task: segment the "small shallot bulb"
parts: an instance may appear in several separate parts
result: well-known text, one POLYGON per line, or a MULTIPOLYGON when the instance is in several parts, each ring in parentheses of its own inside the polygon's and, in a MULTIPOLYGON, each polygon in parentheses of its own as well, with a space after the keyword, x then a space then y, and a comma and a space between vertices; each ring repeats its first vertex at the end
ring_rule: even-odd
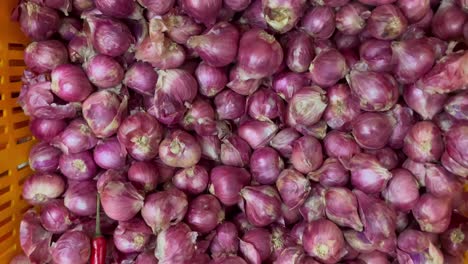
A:
POLYGON ((82 231, 75 230, 71 230, 61 235, 59 239, 50 247, 50 250, 52 257, 54 263, 69 263, 84 264, 88 263, 91 253, 91 246, 90 240, 86 234, 82 231))
POLYGON ((338 51, 334 49, 329 49, 318 54, 314 59, 309 67, 310 75, 311 80, 316 84, 322 87, 327 87, 331 86, 335 84, 346 75, 348 71, 348 67, 345 59, 342 54, 338 51))
POLYGON ((448 155, 455 161, 464 167, 468 167, 468 150, 466 147, 466 137, 468 129, 468 124, 460 122, 454 126, 448 131, 447 131, 445 135, 446 147, 448 155))
POLYGON ((240 192, 242 188, 250 183, 251 177, 248 171, 242 168, 233 167, 229 166, 217 166, 211 170, 210 177, 210 181, 209 192, 214 195, 219 199, 221 203, 227 206, 231 206, 237 204, 241 199, 240 192))
POLYGON ((344 227, 349 227, 357 231, 362 231, 363 225, 359 217, 358 210, 358 204, 355 195, 349 190, 345 188, 339 187, 333 187, 326 190, 325 195, 325 205, 326 203, 325 211, 328 218, 329 219, 338 225, 344 227))
POLYGON ((282 171, 279 176, 276 182, 276 186, 279 193, 285 205, 291 208, 296 208, 302 204, 308 196, 311 188, 309 180, 300 173, 294 170, 287 169, 282 171))
POLYGON ((248 142, 252 149, 256 149, 265 146, 274 136, 278 129, 278 127, 274 122, 268 121, 248 120, 241 125, 238 129, 238 135, 243 139, 248 142))
POLYGON ((285 1, 267 0, 262 2, 263 11, 266 23, 274 30, 281 34, 286 32, 292 29, 296 24, 301 17, 305 6, 305 1, 285 1))
POLYGON ((144 161, 137 161, 130 166, 128 170, 128 179, 136 186, 140 189, 142 189, 147 192, 151 191, 155 189, 158 183, 160 178, 157 166, 150 162, 144 161))
POLYGON ((455 118, 461 120, 468 120, 468 92, 462 92, 453 96, 445 103, 444 108, 445 112, 449 114, 455 118))
POLYGON ((195 231, 202 233, 207 233, 215 229, 217 225, 223 221, 225 215, 224 210, 219 202, 216 197, 210 194, 202 194, 191 201, 189 205, 186 217, 186 221, 189 226, 195 231))
POLYGON ((222 6, 222 0, 209 0, 201 2, 190 0, 181 0, 180 5, 183 11, 192 17, 196 20, 201 22, 207 26, 210 26, 214 24, 222 6))
POLYGON ((444 145, 442 139, 442 135, 440 129, 433 123, 429 121, 422 121, 413 125, 406 136, 404 141, 403 152, 411 159, 418 162, 430 162, 439 160, 444 150, 444 145))
POLYGON ((259 120, 272 120, 276 118, 282 118, 285 109, 284 102, 279 95, 270 89, 259 89, 249 97, 247 101, 248 114, 253 118, 259 120))
POLYGON ((251 170, 253 180, 261 184, 270 185, 275 183, 280 173, 284 167, 284 163, 278 153, 275 149, 268 147, 263 147, 255 150, 252 154, 250 158, 250 172, 251 170))
POLYGON ((64 195, 64 204, 67 209, 75 215, 80 216, 90 216, 96 214, 96 210, 97 190, 96 181, 89 180, 87 181, 69 181, 67 190, 64 195))
POLYGON ((430 0, 419 0, 415 1, 405 0, 398 0, 397 3, 398 6, 407 19, 411 22, 415 22, 419 21, 425 17, 430 11, 430 0))
POLYGON ((443 94, 434 93, 430 93, 426 92, 422 89, 416 84, 412 84, 403 88, 403 97, 407 105, 421 116, 425 120, 431 119, 444 108, 444 104, 447 100, 447 95, 443 94))
POLYGON ((352 158, 356 154, 362 152, 359 146, 356 142, 352 135, 344 132, 338 131, 330 131, 324 139, 324 147, 326 154, 330 157, 336 158, 340 160, 348 160, 352 158))
POLYGON ((309 66, 315 55, 313 47, 312 39, 305 33, 300 31, 295 31, 290 33, 285 49, 286 64, 291 71, 298 73, 306 72, 308 70, 309 66))
POLYGON ((208 97, 212 97, 218 94, 222 90, 223 90, 228 82, 228 78, 226 70, 223 68, 218 68, 210 66, 203 62, 198 65, 195 71, 195 76, 198 82, 199 88, 199 92, 203 95, 208 97))
POLYGON ((361 109, 365 111, 385 111, 392 108, 398 100, 399 94, 397 83, 393 77, 389 74, 367 71, 352 70, 350 74, 347 77, 348 83, 354 96, 358 99, 361 109))
POLYGON ((353 119, 358 116, 360 112, 359 103, 351 96, 351 92, 349 86, 345 84, 337 84, 327 89, 328 105, 323 115, 324 120, 328 123, 326 124, 333 129, 343 130, 347 130, 350 126, 353 119))
POLYGON ((64 179, 60 176, 56 174, 36 174, 29 177, 25 182, 22 189, 22 197, 29 203, 33 205, 38 205, 43 204, 52 199, 57 198, 64 192, 65 188, 65 183, 64 179))
POLYGON ((127 253, 142 252, 150 241, 152 233, 151 229, 147 226, 141 218, 135 218, 129 221, 121 221, 118 225, 114 231, 113 236, 113 241, 115 246, 120 252, 127 253))
POLYGON ((319 181, 322 186, 329 187, 339 187, 344 186, 348 183, 349 177, 349 173, 340 162, 337 158, 327 158, 319 169, 308 174, 309 178, 315 181, 319 181))
POLYGON ((179 171, 174 175, 172 179, 172 183, 179 189, 187 193, 194 194, 199 194, 206 190, 209 180, 209 176, 207 171, 204 167, 199 165, 195 165, 195 166, 188 168, 183 169, 179 171))
POLYGON ((174 5, 176 1, 174 0, 138 0, 138 3, 145 8, 146 8, 150 11, 156 15, 163 15, 167 13, 174 5))
POLYGON ((393 59, 395 65, 393 71, 397 80, 401 83, 406 84, 413 83, 416 81, 432 68, 435 61, 435 55, 431 46, 426 42, 416 39, 410 40, 397 42, 393 42, 391 46, 392 47, 393 59))
POLYGON ((290 158, 292 153, 292 143, 301 136, 295 129, 291 128, 285 128, 277 133, 272 139, 270 142, 270 146, 279 152, 282 156, 286 158, 290 158))
POLYGON ((392 176, 392 175, 387 169, 383 167, 373 155, 363 153, 359 153, 352 158, 349 163, 348 166, 351 173, 351 182, 354 187, 366 193, 377 193, 382 191, 385 187, 387 182, 392 176))
POLYGON ((240 241, 240 250, 242 254, 243 254, 245 258, 250 260, 254 263, 259 263, 268 259, 272 252, 272 248, 271 243, 272 235, 268 229, 262 228, 254 228, 247 231, 244 235, 240 241))
POLYGON ((408 23, 406 18, 398 7, 394 5, 389 4, 376 7, 372 12, 367 22, 367 29, 372 37, 379 39, 384 40, 392 40, 397 38, 406 30, 408 23))
POLYGON ((222 140, 220 158, 221 156, 221 162, 225 165, 233 166, 242 167, 249 163, 250 156, 251 154, 251 150, 249 144, 243 139, 236 135, 232 135, 222 140))
MULTIPOLYGON (((272 87, 275 92, 286 101, 289 101, 297 91, 298 91, 309 84, 309 80, 307 78, 305 74, 300 74, 298 73, 285 71, 274 76, 272 82, 272 87)), ((309 68, 310 62, 307 65, 307 69, 309 68)))
POLYGON ((201 150, 200 146, 193 136, 181 130, 177 130, 173 132, 162 141, 159 147, 159 156, 164 163, 165 164, 172 167, 178 167, 187 168, 197 164, 201 157, 201 150))
POLYGON ((379 113, 370 112, 366 112, 361 114, 353 120, 352 129, 352 133, 357 143, 362 147, 368 149, 380 149, 386 145, 391 135, 392 131, 392 126, 385 114, 379 113))
POLYGON ((160 263, 190 263, 195 253, 196 247, 196 243, 197 233, 192 231, 187 225, 183 223, 179 223, 179 224, 172 226, 165 230, 159 233, 157 237, 155 255, 159 262, 160 263))
POLYGON ((239 33, 236 27, 227 22, 220 22, 215 25, 208 31, 205 34, 197 36, 192 36, 187 42, 187 46, 197 52, 204 62, 213 67, 221 67, 226 66, 234 61, 237 54, 239 37, 239 33))
POLYGON ((29 154, 29 164, 31 168, 35 171, 40 172, 51 173, 55 172, 58 168, 59 164, 59 160, 61 153, 61 151, 45 142, 41 142, 33 146, 29 154))
POLYGON ((324 263, 337 263, 345 253, 344 251, 345 243, 341 230, 331 221, 324 219, 319 219, 308 224, 304 231, 303 242, 304 249, 307 254, 318 259, 324 263))
POLYGON ((162 34, 156 38, 146 37, 142 42, 137 45, 135 55, 135 59, 145 62, 150 63, 154 67, 160 69, 171 69, 179 67, 182 65, 186 58, 186 53, 183 47, 167 38, 162 34))
POLYGON ((129 17, 136 18, 137 14, 135 14, 136 12, 137 6, 136 2, 132 1, 120 0, 94 0, 97 9, 105 15, 120 18, 125 18, 129 17))
POLYGON ((432 32, 435 36, 445 40, 449 40, 458 38, 462 37, 463 31, 463 26, 467 19, 467 15, 458 5, 457 7, 456 1, 448 0, 443 0, 434 15, 432 22, 432 32))
POLYGON ((33 42, 29 44, 26 48, 24 52, 24 61, 27 67, 33 71, 37 73, 43 73, 51 71, 60 65, 68 62, 68 53, 66 48, 60 41, 54 40, 45 40, 43 41, 33 42))
POLYGON ((392 175, 393 175, 388 184, 386 188, 382 194, 385 200, 389 203, 396 209, 401 211, 406 212, 410 211, 416 204, 419 198, 419 186, 417 180, 413 176, 408 170, 399 168, 391 171, 392 175))
POLYGON ((72 215, 69 211, 64 205, 63 200, 52 200, 47 203, 41 208, 41 212, 40 217, 42 226, 48 231, 53 233, 58 234, 62 233, 69 229, 72 225, 72 215))
POLYGON ((466 223, 462 223, 457 227, 451 228, 444 232, 441 236, 441 243, 442 247, 445 251, 451 255, 456 256, 462 256, 468 249, 468 227, 466 223))
POLYGON ((370 38, 372 39, 367 40, 360 45, 359 52, 361 61, 365 63, 370 70, 378 72, 389 72, 393 69, 392 56, 391 41, 381 40, 370 38))
POLYGON ((120 169, 125 166, 127 153, 124 147, 121 145, 116 137, 112 137, 105 140, 100 141, 96 146, 93 154, 94 160, 99 167, 106 169, 120 169))
POLYGON ((281 213, 281 201, 278 193, 273 187, 265 185, 258 186, 251 186, 245 187, 241 190, 240 194, 243 199, 244 203, 244 210, 248 220, 251 224, 255 226, 260 227, 266 226, 276 221, 280 217, 281 213))
POLYGON ((392 149, 388 147, 383 147, 385 148, 374 150, 365 150, 365 154, 366 153, 374 155, 382 166, 389 170, 391 170, 397 167, 400 163, 401 156, 400 158, 397 153, 392 149))
POLYGON ((308 173, 313 171, 319 168, 323 162, 323 158, 322 147, 319 141, 315 138, 311 136, 304 136, 294 141, 291 159, 294 168, 299 171, 303 173, 308 173))
POLYGON ((274 36, 260 29, 251 29, 243 34, 240 40, 237 60, 241 71, 242 71, 244 76, 243 80, 252 79, 259 79, 273 74, 278 70, 283 59, 283 50, 281 46, 277 41, 274 36))
POLYGON ((335 30, 335 14, 333 8, 325 6, 316 6, 307 11, 304 15, 301 21, 301 29, 312 37, 318 39, 327 39, 331 37, 335 30))
POLYGON ((158 76, 154 68, 150 64, 143 62, 136 62, 126 71, 124 81, 123 79, 123 84, 141 94, 150 96, 154 94, 154 91, 158 76))
POLYGON ((35 118, 30 121, 29 129, 30 128, 32 134, 38 139, 42 141, 49 142, 62 132, 66 128, 67 124, 63 119, 49 119, 35 118))
POLYGON ((314 221, 321 218, 325 218, 325 195, 326 189, 317 183, 316 185, 312 186, 309 196, 301 206, 299 209, 300 213, 303 217, 305 221, 310 222, 314 221))
POLYGON ((118 180, 113 181, 113 180, 104 184, 104 185, 100 193, 101 200, 103 209, 107 216, 115 220, 120 221, 127 221, 134 217, 141 209, 144 203, 144 197, 131 183, 118 180))
POLYGON ((50 38, 59 29, 60 23, 60 19, 59 15, 57 11, 51 8, 32 2, 22 2, 13 12, 12 16, 13 20, 19 21, 20 26, 22 31, 25 35, 33 40, 44 40, 50 38), (15 12, 16 14, 16 19, 15 19, 15 12))
POLYGON ((71 180, 87 180, 92 178, 96 175, 97 169, 96 163, 94 162, 93 157, 90 151, 79 152, 81 153, 69 154, 62 154, 60 158, 59 163, 60 170, 64 176, 71 180))
POLYGON ((239 245, 238 233, 237 228, 232 222, 225 221, 218 226, 215 231, 215 234, 211 242, 210 246, 210 250, 211 254, 215 257, 220 256, 225 254, 228 255, 237 253, 239 245))
POLYGON ((327 106, 327 99, 324 91, 320 87, 316 86, 310 87, 305 87, 296 92, 289 102, 287 108, 286 117, 287 115, 287 123, 293 127, 297 125, 308 126, 314 125, 316 123, 321 119, 322 115, 325 110, 327 106))
POLYGON ((119 85, 124 78, 124 71, 121 65, 114 59, 106 55, 99 54, 93 57, 85 64, 84 68, 89 79, 93 84, 100 88, 110 88, 119 85))
POLYGON ((371 14, 367 7, 362 4, 358 2, 353 2, 345 5, 341 7, 338 10, 336 14, 336 26, 339 31, 347 35, 354 35, 358 34, 363 31, 366 25, 366 20, 371 14))
POLYGON ((150 194, 146 198, 143 206, 141 210, 141 214, 146 224, 152 229, 154 233, 158 233, 163 230, 182 221, 186 214, 188 206, 187 196, 181 191, 175 188, 171 188, 171 189, 150 194))
POLYGON ((246 106, 246 98, 243 96, 229 89, 227 89, 215 96, 214 103, 216 108, 216 112, 219 119, 224 120, 224 119, 231 120, 238 118, 244 115, 246 106))
POLYGON ((445 231, 448 227, 450 223, 451 213, 451 204, 450 199, 446 198, 437 198, 431 194, 427 193, 422 195, 418 201, 413 209, 413 215, 415 219, 418 223, 421 230, 426 232, 435 233, 441 233, 445 231))

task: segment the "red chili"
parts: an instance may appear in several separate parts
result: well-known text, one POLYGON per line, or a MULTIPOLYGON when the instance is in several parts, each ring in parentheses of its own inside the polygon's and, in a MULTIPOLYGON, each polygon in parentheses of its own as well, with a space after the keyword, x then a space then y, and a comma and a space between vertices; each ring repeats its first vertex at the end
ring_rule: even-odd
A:
POLYGON ((97 197, 96 218, 96 227, 95 236, 92 242, 92 248, 90 262, 92 264, 105 264, 106 258, 107 242, 104 236, 102 236, 100 226, 100 198, 98 193, 97 197))

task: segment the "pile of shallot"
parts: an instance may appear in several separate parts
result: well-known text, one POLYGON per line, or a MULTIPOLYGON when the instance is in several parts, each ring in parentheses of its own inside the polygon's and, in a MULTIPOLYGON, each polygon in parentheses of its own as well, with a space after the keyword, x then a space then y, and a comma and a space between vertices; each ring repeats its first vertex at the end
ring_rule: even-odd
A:
POLYGON ((468 0, 67 0, 21 0, 12 15, 31 42, 25 49, 25 68, 19 103, 31 119, 30 130, 39 143, 30 150, 29 164, 34 173, 22 185, 22 197, 35 207, 24 214, 19 233, 23 254, 14 258, 11 263, 89 263, 97 215, 107 247, 106 263, 167 264, 306 264, 323 263, 374 264, 460 264, 468 244, 468 193, 463 190, 468 178, 468 0))

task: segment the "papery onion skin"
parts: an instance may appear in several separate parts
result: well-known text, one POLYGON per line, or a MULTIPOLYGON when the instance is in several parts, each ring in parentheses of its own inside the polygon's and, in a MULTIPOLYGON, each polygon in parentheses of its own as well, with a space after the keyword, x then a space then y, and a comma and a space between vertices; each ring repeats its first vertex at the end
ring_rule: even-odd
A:
POLYGON ((405 16, 410 22, 415 22, 420 20, 429 12, 430 8, 430 1, 428 0, 411 1, 403 0, 399 0, 398 2, 397 0, 397 5, 405 16))
POLYGON ((409 171, 405 169, 396 169, 391 171, 392 175, 392 179, 390 179, 386 188, 382 193, 385 200, 394 206, 398 210, 405 212, 411 211, 416 204, 418 200, 419 196, 419 187, 417 181, 409 171))
POLYGON ((43 73, 51 71, 60 65, 68 62, 68 53, 66 47, 60 42, 56 40, 45 40, 43 41, 33 42, 29 44, 26 48, 24 52, 24 61, 27 67, 33 71, 39 73, 43 73))
POLYGON ((333 131, 328 133, 324 140, 324 147, 326 154, 330 157, 347 160, 351 158, 356 154, 362 152, 359 146, 351 135, 344 132, 337 131, 333 131))
POLYGON ((308 34, 313 37, 317 39, 327 39, 331 37, 335 30, 335 15, 334 11, 331 7, 323 6, 317 6, 307 11, 304 15, 302 19, 300 28, 308 34))
POLYGON ((83 231, 68 231, 61 236, 51 247, 51 252, 52 258, 55 263, 70 263, 83 264, 87 263, 89 258, 90 258, 91 252, 90 240, 83 231))
POLYGON ((327 99, 324 93, 325 93, 320 87, 316 86, 310 87, 305 87, 296 92, 290 100, 288 104, 287 109, 286 115, 287 123, 293 127, 297 125, 310 126, 316 123, 321 119, 322 115, 325 110, 327 106, 327 99))
POLYGON ((425 184, 427 192, 432 194, 437 197, 446 197, 454 199, 458 199, 459 196, 462 190, 462 184, 458 181, 454 175, 450 173, 441 166, 432 164, 428 163, 430 164, 426 164, 426 171, 425 184))
POLYGON ((250 181, 251 177, 250 173, 247 170, 240 168, 228 166, 218 166, 211 170, 210 175, 210 181, 209 192, 217 197, 224 205, 229 206, 234 205, 239 202, 241 198, 239 193, 243 187, 247 185, 250 181))
POLYGON ((186 53, 183 47, 167 38, 166 38, 160 33, 158 33, 162 35, 157 38, 153 39, 149 36, 144 39, 137 45, 135 55, 135 59, 145 62, 150 63, 153 67, 158 68, 163 70, 176 68, 182 66, 182 65, 186 58, 186 53))
POLYGON ((371 13, 365 6, 358 2, 352 2, 354 3, 349 3, 341 7, 336 13, 336 28, 341 32, 347 35, 355 35, 360 33, 365 28, 366 24, 366 20, 370 15, 371 13))
POLYGON ((348 67, 346 63, 345 59, 339 51, 332 49, 321 52, 317 55, 312 62, 309 68, 310 73, 310 77, 313 82, 322 87, 327 87, 331 86, 335 84, 341 79, 345 76, 348 71, 348 67))
POLYGON ((35 171, 40 172, 51 173, 55 172, 58 168, 60 155, 61 154, 60 150, 50 145, 45 142, 41 142, 31 148, 29 155, 29 166, 35 171))
POLYGON ((64 195, 64 204, 68 209, 72 213, 79 216, 90 216, 95 214, 96 210, 96 203, 97 195, 96 186, 96 182, 92 180, 86 181, 70 181, 67 189, 64 195))
POLYGON ((55 233, 63 233, 71 227, 72 223, 72 216, 68 210, 64 205, 63 200, 52 200, 44 205, 41 209, 40 220, 41 218, 41 223, 44 228, 50 232, 55 233))
POLYGON ((99 54, 91 58, 86 64, 84 68, 89 79, 92 83, 100 88, 110 88, 116 86, 121 83, 124 78, 124 71, 121 65, 117 61, 112 58, 108 56, 99 54))
POLYGON ((403 97, 408 106, 419 114, 423 119, 427 120, 431 119, 438 113, 443 110, 444 104, 447 100, 447 95, 443 94, 439 94, 435 93, 433 94, 426 92, 422 89, 416 84, 412 84, 405 87, 403 91, 403 97))
POLYGON ((195 138, 186 132, 181 130, 176 130, 167 137, 162 141, 159 147, 159 156, 164 163, 169 166, 174 167, 178 167, 187 168, 197 164, 201 157, 201 150, 200 145, 196 142, 195 138))
MULTIPOLYGON (((156 91, 161 92, 166 95, 171 97, 180 103, 187 102, 191 102, 195 99, 197 92, 197 82, 191 73, 185 70, 181 69, 172 69, 168 70, 162 70, 158 71, 158 80, 156 86, 156 91)), ((158 97, 158 93, 156 93, 154 98, 158 97)))
POLYGON ((446 132, 445 137, 446 147, 448 155, 455 161, 465 167, 468 167, 468 162, 467 158, 468 156, 468 152, 466 148, 466 134, 468 130, 468 124, 464 123, 459 123, 454 126, 446 132))
POLYGON ((157 233, 168 228, 169 227, 182 221, 187 211, 188 205, 187 196, 181 191, 175 188, 171 188, 171 189, 150 194, 146 198, 141 211, 142 216, 147 225, 151 227, 154 233, 157 233))
POLYGON ((236 254, 238 250, 239 245, 238 232, 236 227, 233 223, 225 221, 219 225, 216 229, 215 234, 211 242, 210 246, 210 250, 211 254, 215 257, 225 255, 236 254))
POLYGON ((325 218, 325 194, 326 190, 322 185, 317 184, 312 186, 309 196, 304 202, 299 209, 300 213, 303 217, 305 221, 309 223, 318 219, 325 218))
POLYGON ((65 188, 65 183, 62 177, 56 174, 36 174, 29 177, 25 182, 22 189, 22 197, 26 200, 33 205, 38 205, 43 204, 52 199, 57 198, 64 192, 65 188))
POLYGON ((245 213, 249 222, 253 225, 259 227, 267 226, 275 221, 280 217, 281 213, 281 201, 278 193, 273 187, 265 185, 261 185, 259 186, 248 186, 243 188, 240 192, 241 197, 244 199, 244 207, 245 213))
POLYGON ((396 81, 392 76, 384 73, 359 71, 353 69, 347 77, 353 95, 358 98, 361 109, 365 111, 385 111, 394 106, 398 99, 399 93, 396 81))
POLYGON ((248 142, 252 149, 256 149, 265 146, 274 136, 278 129, 277 125, 270 121, 248 120, 241 125, 238 129, 238 135, 246 141, 248 142))
POLYGON ((278 1, 266 0, 262 2, 263 12, 266 23, 275 31, 281 33, 287 32, 293 28, 301 17, 304 10, 306 1, 305 0, 287 1, 278 1))
POLYGON ((305 250, 308 255, 316 258, 325 263, 335 263, 339 261, 342 256, 345 242, 341 230, 332 222, 328 220, 322 219, 309 223, 304 232, 303 241, 303 245, 305 250))
POLYGON ((148 9, 153 13, 157 15, 163 15, 165 14, 172 8, 176 1, 174 0, 138 0, 138 3, 144 7, 148 9))
POLYGON ((209 97, 216 96, 219 92, 223 90, 228 82, 228 77, 225 68, 218 68, 210 66, 203 62, 198 65, 195 72, 195 76, 198 82, 199 86, 199 92, 203 95, 209 97))
POLYGON ((82 152, 73 154, 62 154, 59 161, 59 166, 62 173, 66 177, 71 180, 87 180, 92 178, 96 175, 97 169, 96 163, 94 161, 92 155, 89 151, 82 152))
POLYGON ((120 169, 125 166, 127 153, 124 147, 121 145, 116 137, 112 137, 105 140, 100 141, 96 146, 93 154, 94 160, 99 167, 106 169, 120 169))
POLYGON ((373 10, 368 20, 367 29, 371 35, 375 38, 383 40, 392 40, 397 38, 407 29, 408 21, 399 8, 394 5, 380 5, 373 10))
POLYGON ((186 219, 187 224, 195 231, 202 233, 207 233, 211 231, 216 228, 216 226, 224 220, 225 216, 224 208, 222 208, 219 202, 216 197, 210 194, 203 194, 198 196, 190 202, 187 212, 186 219))
POLYGON ((260 86, 262 82, 262 79, 252 78, 246 75, 242 68, 237 65, 233 67, 232 67, 229 74, 229 82, 226 86, 237 93, 243 95, 249 95, 256 91, 260 86))
POLYGON ((466 251, 468 247, 468 232, 466 223, 463 223, 458 226, 447 230, 441 236, 441 245, 444 250, 451 255, 461 257, 466 251))
POLYGON ((63 153, 67 154, 70 153, 77 153, 92 149, 96 145, 98 141, 91 129, 87 124, 85 120, 81 119, 74 119, 63 132, 53 139, 52 144, 57 147, 61 149, 63 153))
POLYGON ((207 64, 214 67, 222 67, 226 66, 234 61, 236 57, 238 48, 239 34, 238 30, 232 25, 226 22, 220 22, 213 26, 209 31, 202 35, 190 37, 187 42, 188 47, 193 48, 207 64))
POLYGON ((313 45, 312 41, 308 35, 303 32, 299 31, 294 31, 289 34, 285 52, 286 64, 291 71, 298 73, 306 72, 308 69, 311 62, 315 56, 315 53, 313 49, 313 45))
POLYGON ((462 92, 453 96, 445 103, 444 108, 445 112, 449 114, 455 118, 461 120, 468 120, 468 92, 462 92))
POLYGON ((271 184, 275 183, 281 171, 284 167, 283 161, 277 152, 273 148, 267 147, 263 147, 255 150, 252 154, 250 158, 250 172, 251 170, 253 180, 261 184, 271 184))
POLYGON ((338 187, 333 187, 326 190, 325 195, 325 205, 326 203, 325 211, 328 218, 329 219, 338 225, 344 227, 349 227, 357 231, 363 231, 363 225, 359 217, 358 212, 358 204, 356 198, 353 193, 349 190, 344 188, 338 187))
POLYGON ((155 251, 155 255, 160 263, 185 263, 191 260, 195 253, 195 245, 197 234, 196 232, 192 232, 190 228, 184 223, 180 223, 167 229, 162 231, 157 237, 157 243, 155 251))
POLYGON ((105 184, 100 192, 102 207, 105 213, 111 218, 118 221, 127 221, 134 217, 140 210, 143 206, 144 196, 133 187, 129 182, 119 181, 110 181, 105 184))
POLYGON ((294 141, 291 159, 294 168, 303 173, 308 173, 313 171, 319 168, 323 161, 322 147, 319 141, 315 138, 311 136, 304 136, 294 141))
POLYGON ((392 176, 390 172, 381 165, 375 157, 369 154, 359 153, 352 158, 348 166, 351 172, 351 181, 352 185, 358 189, 367 193, 377 193, 382 191, 385 187, 387 182, 392 176))
POLYGON ((374 155, 382 166, 389 170, 391 170, 397 167, 400 163, 400 161, 401 157, 392 149, 388 147, 385 147, 380 149, 374 150, 367 150, 364 152, 370 154, 374 155))
POLYGON ((243 167, 249 162, 251 151, 249 144, 243 139, 236 135, 232 135, 227 137, 222 140, 220 158, 221 156, 221 162, 225 165, 232 166, 243 167))
POLYGON ((259 29, 251 29, 243 34, 240 40, 237 59, 239 67, 245 76, 244 80, 251 79, 259 79, 271 75, 277 71, 283 59, 283 50, 273 35, 271 35, 264 31, 259 29))
POLYGON ((232 120, 240 117, 245 114, 246 99, 245 97, 231 90, 227 89, 215 96, 214 103, 216 107, 216 112, 219 119, 224 120, 222 119, 232 120))
POLYGON ((302 204, 307 197, 311 188, 309 180, 301 174, 294 170, 288 170, 284 170, 280 173, 276 182, 276 186, 279 193, 285 205, 292 208, 296 208, 302 204))
POLYGON ((370 70, 378 72, 390 72, 393 68, 392 57, 391 42, 386 40, 381 40, 372 38, 362 43, 359 49, 360 56, 361 60, 365 63, 370 70))
POLYGON ((146 246, 150 241, 152 233, 151 229, 139 218, 135 218, 131 220, 123 222, 119 222, 118 226, 115 229, 113 235, 113 241, 116 248, 121 252, 125 253, 142 252, 146 246))
POLYGON ((14 10, 14 12, 19 12, 18 19, 22 32, 31 39, 36 41, 43 40, 50 38, 58 29, 60 25, 60 20, 59 15, 57 11, 48 7, 31 2, 23 2, 16 8, 19 10, 14 10))
POLYGON ((386 145, 391 135, 392 131, 392 127, 386 116, 381 113, 366 112, 361 114, 353 120, 352 129, 353 127, 352 133, 356 141, 362 148, 371 149, 380 149, 386 145))
MULTIPOLYGON (((278 74, 274 76, 272 84, 272 89, 277 92, 279 96, 288 101, 292 98, 295 93, 304 87, 309 85, 309 81, 305 75, 292 72, 284 72, 278 74)), ((309 68, 310 61, 307 65, 309 68)))
POLYGON ((467 15, 462 10, 456 3, 455 1, 445 0, 446 1, 441 1, 441 3, 434 15, 432 22, 432 33, 436 36, 444 40, 455 39, 462 36, 463 32, 463 25, 467 19, 467 15), (447 19, 449 19, 450 23, 447 23, 447 19))
POLYGON ((209 180, 209 176, 207 171, 204 167, 199 165, 195 165, 194 167, 188 168, 183 169, 177 172, 172 179, 172 183, 179 189, 185 192, 192 194, 199 194, 206 190, 209 180))
POLYGON ((56 136, 61 132, 64 130, 67 125, 65 121, 60 119, 47 119, 35 118, 30 121, 30 129, 33 135, 40 140, 47 142, 49 142, 56 136))
POLYGON ((133 184, 147 192, 154 190, 156 188, 160 178, 157 166, 156 166, 150 162, 137 161, 130 166, 128 170, 128 178, 133 184))
POLYGON ((393 131, 390 137, 388 144, 391 148, 398 149, 402 148, 404 144, 404 139, 407 133, 407 132, 415 121, 414 115, 412 109, 408 107, 404 107, 398 104, 389 112, 387 112, 388 116, 393 127, 393 131))
POLYGON ((210 26, 214 24, 216 20, 216 17, 219 13, 221 9, 222 5, 222 0, 212 0, 206 1, 202 3, 196 1, 188 0, 180 0, 181 7, 185 12, 196 20, 201 22, 207 26, 210 26))
POLYGON ((447 229, 449 225, 452 212, 451 211, 451 204, 449 198, 437 198, 431 194, 427 193, 421 196, 414 208, 412 212, 414 217, 418 223, 421 230, 426 232, 435 233, 442 233, 447 229))
POLYGON ((247 101, 248 114, 253 118, 259 120, 272 120, 276 118, 282 119, 284 114, 285 108, 284 103, 280 96, 269 89, 259 89, 249 97, 247 101))
POLYGON ((349 173, 343 166, 337 158, 327 158, 319 169, 310 173, 308 173, 308 177, 312 180, 321 182, 319 183, 326 187, 339 187, 343 186, 347 184, 349 180, 349 173))
POLYGON ((292 143, 301 136, 295 129, 291 128, 285 128, 277 133, 271 140, 270 142, 270 146, 279 152, 282 156, 286 158, 290 158, 292 153, 292 143))
POLYGON ((409 131, 405 138, 403 149, 404 153, 410 158, 415 161, 420 162, 429 162, 438 160, 441 156, 444 150, 444 146, 442 140, 441 132, 437 126, 433 123, 429 121, 422 121, 413 125, 409 131))
POLYGON ((158 78, 158 76, 154 68, 150 64, 143 62, 136 62, 126 71, 125 76, 123 83, 128 87, 144 95, 153 95, 155 86, 158 78))

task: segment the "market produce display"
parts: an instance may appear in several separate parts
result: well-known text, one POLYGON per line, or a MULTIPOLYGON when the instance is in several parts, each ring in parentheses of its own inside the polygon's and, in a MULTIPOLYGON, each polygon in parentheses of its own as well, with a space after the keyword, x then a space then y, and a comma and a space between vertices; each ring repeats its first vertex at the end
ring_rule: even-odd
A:
POLYGON ((22 252, 9 263, 101 264, 105 263, 168 264, 332 264, 461 264, 468 245, 468 192, 464 192, 468 177, 468 0, 21 0, 11 14, 31 42, 25 49, 22 88, 18 102, 31 120, 30 130, 38 142, 30 151, 29 164, 34 173, 24 183, 21 196, 34 207, 24 214, 19 231, 22 252))

